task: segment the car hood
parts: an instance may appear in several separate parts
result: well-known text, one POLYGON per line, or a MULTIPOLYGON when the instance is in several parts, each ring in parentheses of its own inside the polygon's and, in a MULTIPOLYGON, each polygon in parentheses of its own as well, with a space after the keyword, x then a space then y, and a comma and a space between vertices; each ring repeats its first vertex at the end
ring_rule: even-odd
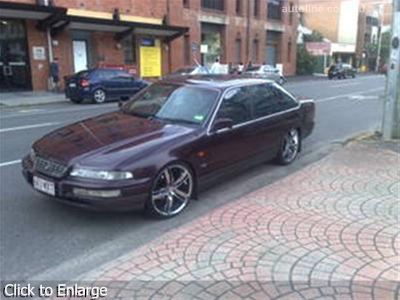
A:
POLYGON ((33 147, 38 154, 64 163, 70 165, 78 163, 85 166, 96 167, 115 167, 121 164, 126 160, 130 160, 148 155, 154 150, 171 144, 176 139, 188 136, 195 131, 194 127, 179 125, 141 118, 119 112, 113 112, 78 122, 51 132, 36 142, 33 147))

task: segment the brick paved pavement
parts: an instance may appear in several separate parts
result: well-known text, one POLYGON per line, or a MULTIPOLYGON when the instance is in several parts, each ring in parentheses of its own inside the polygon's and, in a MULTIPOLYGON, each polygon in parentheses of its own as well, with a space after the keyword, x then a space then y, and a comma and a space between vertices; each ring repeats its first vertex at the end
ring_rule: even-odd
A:
POLYGON ((399 154, 383 148, 373 142, 359 142, 351 144, 320 161, 284 179, 241 198, 165 235, 159 239, 87 274, 82 279, 95 281, 94 285, 107 285, 109 299, 320 299, 400 299, 400 268, 399 191, 400 185, 399 154))

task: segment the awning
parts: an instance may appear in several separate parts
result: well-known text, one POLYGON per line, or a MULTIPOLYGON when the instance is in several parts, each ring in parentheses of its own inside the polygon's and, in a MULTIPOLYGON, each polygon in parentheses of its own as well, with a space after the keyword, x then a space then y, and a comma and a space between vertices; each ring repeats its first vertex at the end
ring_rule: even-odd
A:
POLYGON ((44 20, 50 17, 55 14, 59 14, 60 15, 65 14, 67 10, 65 8, 49 6, 37 5, 33 4, 10 2, 6 2, 0 1, 0 18, 15 18, 37 20, 44 20))
POLYGON ((168 42, 184 34, 189 30, 186 27, 172 26, 164 24, 162 19, 142 17, 122 14, 117 16, 111 13, 85 10, 79 9, 68 9, 61 7, 36 5, 32 4, 9 2, 4 2, 0 1, 0 17, 9 18, 15 18, 32 19, 38 21, 38 28, 42 30, 50 28, 52 35, 56 35, 66 28, 73 30, 77 30, 107 32, 115 33, 115 39, 119 40, 130 34, 137 34, 161 37, 168 42))

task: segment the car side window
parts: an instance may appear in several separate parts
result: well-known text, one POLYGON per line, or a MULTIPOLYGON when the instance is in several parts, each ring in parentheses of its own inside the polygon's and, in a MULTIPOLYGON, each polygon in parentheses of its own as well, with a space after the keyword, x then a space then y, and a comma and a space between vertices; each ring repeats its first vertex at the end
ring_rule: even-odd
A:
POLYGON ((269 84, 267 85, 258 85, 253 87, 254 91, 252 94, 253 107, 254 111, 254 117, 259 118, 284 111, 293 108, 297 106, 297 102, 291 97, 273 84, 269 84))
POLYGON ((284 92, 275 85, 270 86, 273 90, 275 95, 275 100, 277 104, 276 111, 277 112, 279 112, 291 109, 297 107, 298 104, 296 100, 295 100, 290 96, 286 93, 284 92))
POLYGON ((223 100, 217 114, 216 118, 229 118, 233 120, 234 125, 246 122, 251 120, 251 99, 250 95, 245 87, 241 87, 243 88, 238 88, 228 91, 223 100))
POLYGON ((264 85, 258 85, 253 87, 254 90, 252 99, 253 103, 254 111, 254 117, 257 118, 267 116, 276 112, 277 108, 277 103, 276 103, 274 90, 270 86, 264 85))

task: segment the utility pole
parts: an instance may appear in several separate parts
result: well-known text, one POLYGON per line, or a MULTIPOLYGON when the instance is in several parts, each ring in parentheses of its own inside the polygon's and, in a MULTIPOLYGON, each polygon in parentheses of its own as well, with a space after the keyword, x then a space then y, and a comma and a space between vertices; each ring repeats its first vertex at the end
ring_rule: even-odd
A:
MULTIPOLYGON (((379 4, 378 6, 379 24, 378 35, 379 33, 378 40, 378 45, 376 61, 375 68, 375 72, 378 72, 381 58, 381 45, 382 41, 383 17, 383 11, 382 13, 383 8, 383 4, 379 4)), ((397 0, 393 0, 395 1, 397 0)))
POLYGON ((386 95, 384 101, 384 110, 382 130, 383 140, 400 139, 400 66, 400 0, 393 0, 393 18, 392 27, 391 50, 388 66, 387 85, 386 95))

